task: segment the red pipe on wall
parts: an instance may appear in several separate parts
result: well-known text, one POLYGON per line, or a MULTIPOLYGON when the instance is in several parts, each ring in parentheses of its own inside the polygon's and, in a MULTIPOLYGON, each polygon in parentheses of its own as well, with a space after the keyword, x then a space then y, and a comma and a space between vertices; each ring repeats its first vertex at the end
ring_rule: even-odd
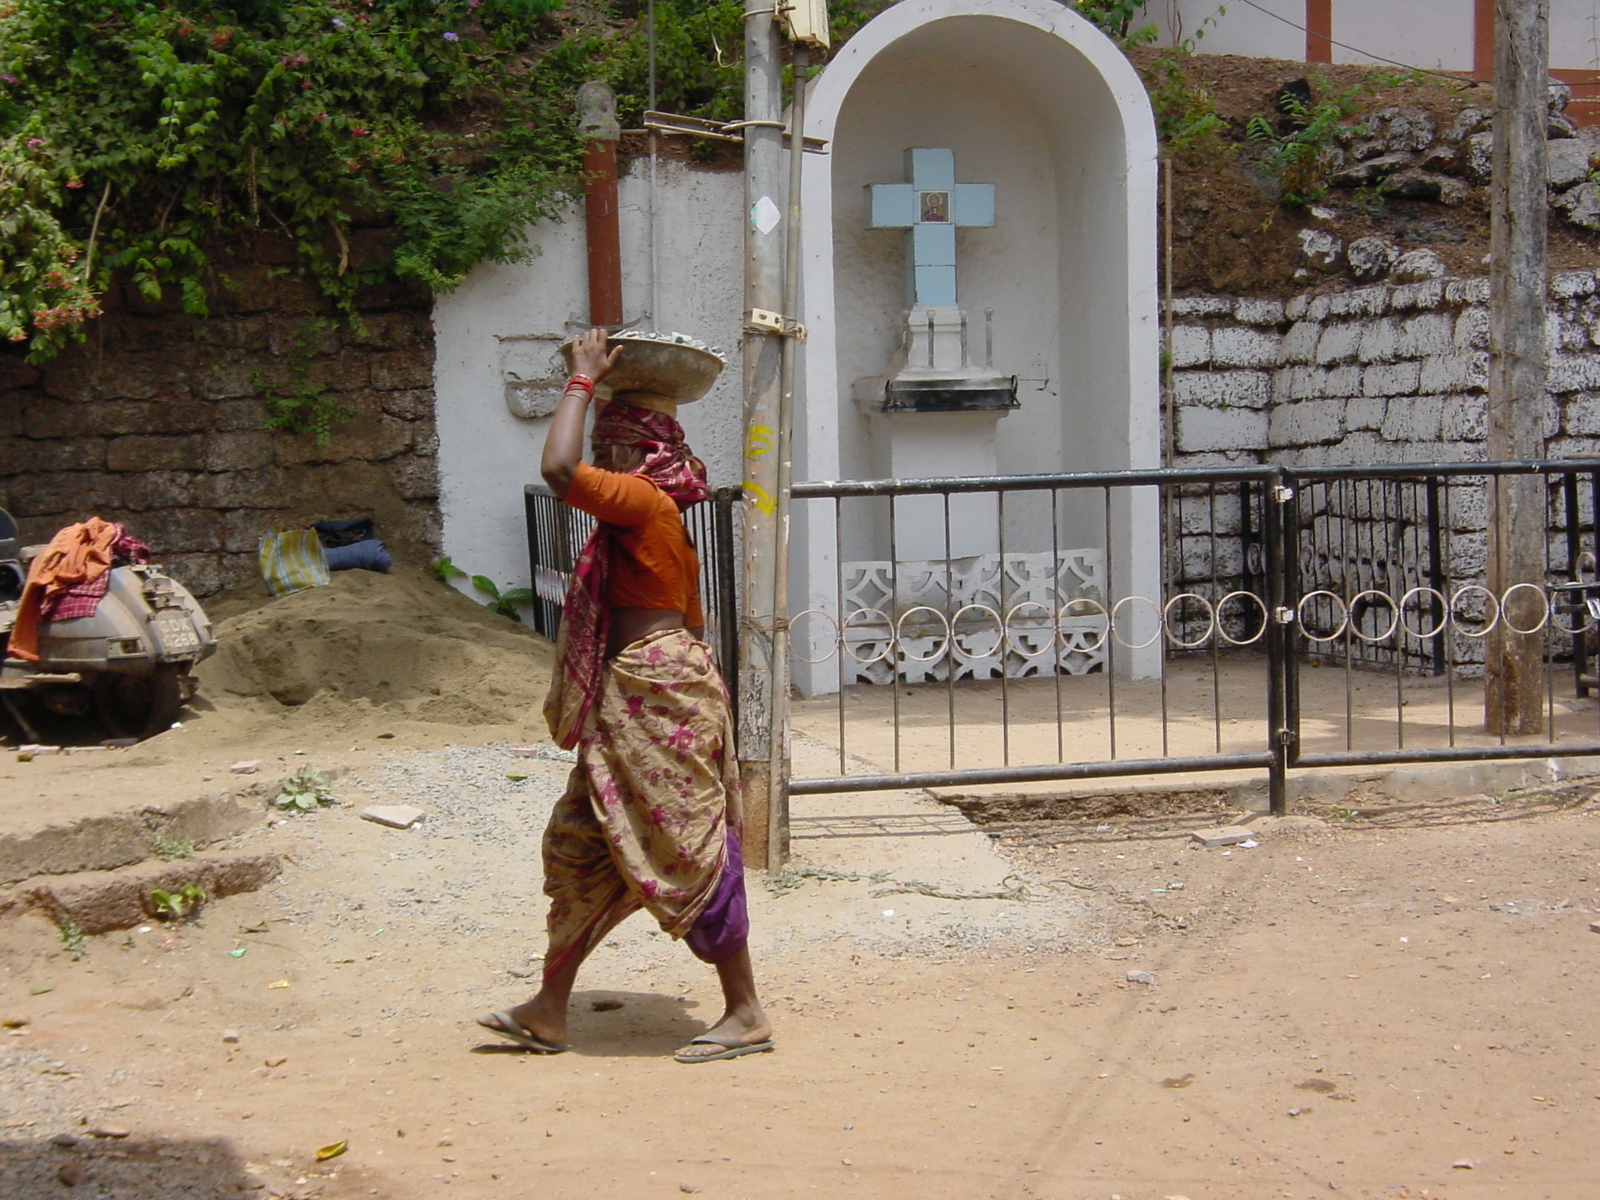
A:
POLYGON ((617 142, 620 135, 613 92, 606 84, 591 80, 578 89, 579 131, 584 140, 585 207, 589 293, 589 321, 594 326, 617 327, 623 323, 617 158, 617 142))

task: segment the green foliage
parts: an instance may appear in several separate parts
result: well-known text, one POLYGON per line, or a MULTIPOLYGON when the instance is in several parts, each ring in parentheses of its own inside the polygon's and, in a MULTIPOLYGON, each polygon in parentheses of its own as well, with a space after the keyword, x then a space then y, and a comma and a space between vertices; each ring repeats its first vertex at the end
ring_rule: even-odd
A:
POLYGON ((1068 6, 1091 21, 1123 49, 1153 43, 1159 35, 1159 29, 1155 23, 1134 24, 1148 6, 1148 0, 1070 0, 1068 6))
POLYGON ((1217 110, 1210 91, 1194 77, 1191 67, 1192 53, 1182 48, 1169 48, 1154 54, 1142 70, 1156 120, 1158 137, 1166 153, 1176 157, 1193 159, 1217 156, 1225 150, 1224 135, 1228 126, 1217 110))
POLYGON ((151 892, 151 902, 156 916, 161 919, 174 920, 183 920, 195 915, 208 898, 206 891, 199 884, 189 883, 172 893, 158 888, 151 892))
POLYGON ((442 556, 428 563, 428 568, 441 582, 448 583, 453 578, 465 576, 466 572, 460 568, 455 566, 450 556, 442 556))
POLYGON ((318 343, 332 332, 332 323, 322 317, 308 319, 294 335, 293 347, 286 357, 289 367, 288 377, 281 387, 262 372, 252 372, 251 381, 267 405, 269 415, 265 423, 266 428, 302 434, 314 434, 317 446, 327 446, 333 430, 355 418, 355 409, 310 383, 310 365, 316 356, 318 343))
POLYGON ((491 611, 507 617, 515 621, 520 621, 519 606, 530 604, 535 597, 531 589, 526 587, 512 587, 507 584, 507 590, 501 591, 488 576, 481 575, 472 575, 471 580, 474 587, 490 597, 490 602, 485 606, 491 611))
POLYGON ((30 358, 45 359, 81 330, 113 272, 122 272, 148 301, 172 287, 187 313, 206 312, 207 247, 260 229, 285 235, 326 294, 348 314, 358 287, 393 274, 443 290, 483 258, 505 261, 525 252, 518 239, 527 223, 549 213, 576 166, 578 149, 570 130, 570 92, 589 69, 583 54, 532 54, 558 0, 107 0, 5 0, 0 3, 0 335, 29 345, 30 358), (346 234, 358 216, 396 225, 400 241, 388 258, 353 259, 346 234))
POLYGON ((192 838, 173 839, 157 833, 152 844, 152 854, 165 861, 190 859, 196 851, 196 841, 192 838))
POLYGON ((324 805, 331 805, 339 802, 331 787, 331 778, 327 773, 316 770, 308 764, 299 768, 283 781, 274 802, 279 807, 295 812, 312 811, 324 805))
POLYGON ((1246 138, 1265 150, 1264 166, 1278 186, 1283 205, 1300 208, 1321 198, 1328 190, 1327 177, 1335 141, 1354 132, 1348 120, 1359 111, 1368 96, 1409 79, 1379 73, 1339 93, 1327 94, 1326 80, 1319 75, 1312 82, 1312 100, 1308 103, 1286 90, 1278 95, 1279 120, 1260 114, 1251 117, 1245 128, 1246 138))
POLYGON ((63 917, 57 925, 64 951, 75 961, 82 959, 87 953, 85 933, 81 926, 70 917, 63 917))

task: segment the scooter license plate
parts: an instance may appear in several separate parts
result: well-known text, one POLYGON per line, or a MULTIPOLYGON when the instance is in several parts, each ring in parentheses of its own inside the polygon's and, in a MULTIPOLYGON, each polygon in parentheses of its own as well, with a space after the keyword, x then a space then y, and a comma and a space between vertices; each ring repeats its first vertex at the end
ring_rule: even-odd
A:
POLYGON ((164 649, 170 652, 191 650, 199 648, 199 638, 190 621, 185 615, 173 613, 163 613, 156 616, 153 622, 164 649))

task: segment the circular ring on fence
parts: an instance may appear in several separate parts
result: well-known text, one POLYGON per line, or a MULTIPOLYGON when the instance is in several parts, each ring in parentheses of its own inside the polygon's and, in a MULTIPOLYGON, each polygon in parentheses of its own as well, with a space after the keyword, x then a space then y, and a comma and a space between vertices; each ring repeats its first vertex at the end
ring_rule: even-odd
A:
POLYGON ((1108 627, 1111 635, 1116 638, 1118 643, 1129 649, 1141 649, 1149 646, 1162 636, 1162 609, 1154 600, 1140 595, 1124 596, 1112 605, 1109 615, 1108 627), (1146 642, 1135 644, 1129 643, 1121 637, 1117 629, 1117 615, 1123 605, 1135 601, 1142 601, 1151 605, 1152 613, 1156 620, 1156 630, 1146 642))
POLYGON ((1449 625, 1448 600, 1439 590, 1425 586, 1416 586, 1407 591, 1402 598, 1399 605, 1400 627, 1406 634, 1420 641, 1438 636, 1449 625), (1441 608, 1441 614, 1435 627, 1425 632, 1413 630, 1404 620, 1404 611, 1411 598, 1421 593, 1437 598, 1441 608))
POLYGON ((1228 593, 1217 602, 1214 609, 1214 620, 1217 636, 1229 645, 1238 646, 1252 645, 1263 637, 1269 622, 1268 618, 1269 614, 1265 601, 1253 592, 1242 590, 1228 593), (1261 611, 1261 623, 1256 633, 1247 639, 1239 640, 1234 639, 1226 632, 1221 611, 1228 601, 1237 597, 1248 598, 1256 602, 1261 611))
POLYGON ((790 653, 796 660, 809 664, 814 664, 826 661, 839 654, 842 643, 842 632, 836 619, 824 610, 811 608, 803 610, 790 618, 788 642, 790 653), (831 650, 820 658, 809 658, 797 652, 795 628, 802 619, 812 615, 820 617, 832 623, 835 631, 831 650))
POLYGON ((1352 635, 1363 641, 1372 644, 1386 640, 1395 634, 1399 626, 1401 614, 1400 609, 1390 595, 1380 589, 1366 589, 1350 599, 1349 604, 1350 620, 1349 625, 1352 635), (1362 632, 1355 617, 1355 609, 1363 597, 1375 596, 1391 604, 1392 616, 1390 625, 1380 634, 1369 636, 1362 632))
POLYGON ((1170 643, 1177 648, 1190 649, 1198 648, 1208 642, 1217 626, 1216 610, 1205 598, 1195 593, 1186 593, 1176 594, 1168 600, 1161 610, 1162 627, 1170 643), (1207 614, 1206 626, 1200 636, 1195 641, 1187 642, 1173 635, 1171 617, 1173 606, 1186 599, 1192 599, 1203 605, 1207 614))
POLYGON ((1529 635, 1540 633, 1550 621, 1550 599, 1541 585, 1529 582, 1515 583, 1507 588, 1500 598, 1500 610, 1502 621, 1510 632, 1523 635, 1529 635), (1524 629, 1514 625, 1509 617, 1510 596, 1521 589, 1530 589, 1537 593, 1542 602, 1542 611, 1540 619, 1532 628, 1524 629))
MULTIPOLYGON (((1106 624, 1099 631, 1099 638, 1093 645, 1082 648, 1083 653, 1092 654, 1097 652, 1103 647, 1109 632, 1110 624, 1110 614, 1100 602, 1089 598, 1075 598, 1064 603, 1056 615, 1058 635, 1062 623, 1074 616, 1067 611, 1075 605, 1087 605, 1097 611, 1100 617, 1105 618, 1106 624)), ((1081 620, 1082 614, 1076 614, 1081 620)))
POLYGON ((957 623, 969 610, 984 612, 994 619, 997 629, 997 639, 994 649, 987 654, 967 656, 974 659, 989 657, 998 650, 1004 639, 1004 622, 998 611, 987 605, 976 603, 965 604, 949 617, 952 639, 952 662, 958 655, 959 651, 955 641, 955 631, 957 623))
POLYGON ((949 651, 952 635, 951 624, 940 610, 927 605, 919 605, 906 610, 895 624, 894 640, 903 658, 918 662, 932 662, 949 651), (903 635, 903 624, 910 615, 920 611, 928 611, 938 617, 943 627, 943 643, 935 653, 926 656, 914 654, 906 650, 903 635))
POLYGON ((1493 630, 1500 620, 1500 608, 1498 600, 1493 593, 1481 585, 1467 584, 1460 587, 1452 594, 1449 604, 1449 612, 1450 622, 1455 631, 1466 637, 1475 639, 1485 637, 1493 630), (1493 608, 1493 615, 1478 632, 1473 632, 1463 627, 1456 614, 1457 605, 1463 594, 1469 592, 1481 593, 1493 608))
POLYGON ((1340 595, 1326 589, 1318 589, 1302 596, 1295 609, 1295 621, 1303 636, 1314 642, 1321 643, 1332 642, 1344 635, 1349 624, 1349 606, 1340 595), (1325 596, 1341 606, 1341 617, 1337 626, 1331 634, 1324 636, 1315 635, 1309 631, 1304 619, 1307 604, 1318 596, 1325 596))
POLYGON ((852 620, 859 616, 874 614, 883 619, 885 625, 892 625, 888 615, 881 610, 873 608, 860 608, 846 616, 841 626, 840 633, 841 642, 851 658, 862 665, 869 665, 886 659, 894 645, 895 639, 892 631, 884 640, 884 645, 882 650, 870 658, 863 658, 850 647, 846 638, 852 620))
POLYGON ((1558 634, 1569 636, 1578 636, 1588 632, 1596 627, 1597 622, 1589 612, 1587 602, 1580 597, 1569 602, 1576 611, 1583 616, 1583 624, 1571 627, 1561 626, 1556 617, 1557 605, 1556 598, 1552 597, 1548 626, 1558 634))
POLYGON ((1030 659, 1046 653, 1056 646, 1058 631, 1052 627, 1049 644, 1041 649, 1029 649, 1017 644, 1014 638, 1015 631, 1011 625, 1018 612, 1026 608, 1037 608, 1043 613, 1047 621, 1053 615, 1051 609, 1039 602, 1025 600, 1012 607, 1005 615, 1002 627, 1004 640, 1007 648, 1022 656, 1030 659))

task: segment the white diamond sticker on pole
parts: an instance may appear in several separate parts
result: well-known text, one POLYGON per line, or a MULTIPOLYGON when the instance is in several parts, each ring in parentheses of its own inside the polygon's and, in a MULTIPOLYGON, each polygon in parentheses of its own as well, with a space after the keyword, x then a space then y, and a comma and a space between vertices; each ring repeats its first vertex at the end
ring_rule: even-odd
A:
POLYGON ((775 202, 768 196, 763 195, 751 208, 751 220, 756 229, 763 235, 769 235, 782 219, 781 211, 775 202))

